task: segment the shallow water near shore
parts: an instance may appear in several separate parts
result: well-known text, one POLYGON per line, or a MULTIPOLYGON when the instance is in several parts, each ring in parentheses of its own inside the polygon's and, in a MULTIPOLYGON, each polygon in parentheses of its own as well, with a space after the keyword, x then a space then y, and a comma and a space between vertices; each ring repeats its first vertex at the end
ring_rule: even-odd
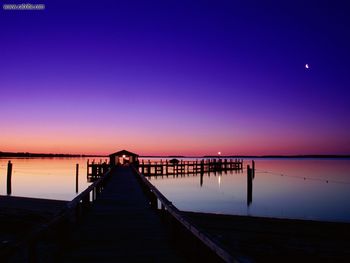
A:
MULTIPOLYGON (((348 203, 350 199, 350 159, 267 159, 255 159, 256 169, 252 190, 252 201, 248 204, 247 187, 247 175, 246 168, 242 171, 231 171, 219 173, 205 173, 202 178, 198 175, 153 177, 149 179, 163 194, 181 210, 199 212, 240 215, 246 215, 285 218, 307 219, 325 221, 335 221, 350 222, 350 207, 348 203)), ((12 196, 19 196, 63 200, 71 200, 77 195, 75 188, 75 165, 79 162, 79 182, 78 193, 84 190, 89 184, 86 179, 86 164, 87 158, 10 158, 13 164, 12 185, 12 196)), ((0 195, 6 195, 6 175, 8 158, 2 158, 0 162, 0 195)), ((244 159, 244 167, 251 163, 251 159, 244 159)))

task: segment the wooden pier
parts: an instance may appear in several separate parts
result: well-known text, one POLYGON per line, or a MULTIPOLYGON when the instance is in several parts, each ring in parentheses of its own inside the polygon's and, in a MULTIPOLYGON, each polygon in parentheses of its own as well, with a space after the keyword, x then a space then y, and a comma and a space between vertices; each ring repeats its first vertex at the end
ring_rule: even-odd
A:
POLYGON ((109 181, 106 187, 94 204, 82 223, 74 231, 70 242, 67 249, 63 255, 62 262, 141 262, 145 261, 154 262, 186 262, 183 258, 172 245, 170 237, 166 229, 156 211, 152 210, 147 199, 144 194, 131 167, 117 167, 112 173, 109 181))
MULTIPOLYGON (((239 171, 243 170, 243 159, 205 159, 193 161, 189 161, 173 159, 171 160, 160 160, 159 162, 153 161, 148 160, 148 161, 143 160, 139 163, 135 165, 139 172, 146 176, 165 176, 172 175, 176 176, 180 175, 201 174, 213 172, 239 171)), ((87 164, 87 179, 89 182, 93 182, 102 176, 106 172, 109 167, 110 163, 107 162, 107 160, 103 162, 102 161, 96 162, 94 160, 90 163, 88 159, 87 164)))
POLYGON ((120 166, 114 168, 110 175, 108 183, 94 204, 82 223, 74 232, 65 252, 62 257, 62 262, 168 262, 185 262, 202 261, 208 259, 212 262, 238 262, 214 240, 210 238, 208 234, 196 227, 141 174, 132 166, 120 166), (187 248, 178 248, 182 246, 187 248))
MULTIPOLYGON (((1 262, 151 262, 261 262, 274 261, 283 262, 287 261, 300 262, 308 261, 331 262, 349 262, 349 223, 322 222, 286 219, 262 218, 184 212, 179 210, 151 184, 148 179, 132 166, 118 166, 108 171, 70 202, 1 196, 3 212, 3 230, 0 251, 1 262), (30 208, 30 213, 24 211, 30 208), (29 233, 28 228, 34 230, 29 233), (11 228, 16 228, 15 233, 11 228), (23 217, 19 221, 18 216, 23 217), (17 236, 19 230, 21 235, 17 236)), ((252 181, 255 175, 253 161, 252 168, 247 167, 247 190, 248 206, 251 201, 252 181)))
POLYGON ((155 162, 151 162, 150 159, 147 163, 143 160, 138 166, 139 172, 146 176, 178 175, 189 174, 198 174, 202 173, 226 171, 235 170, 243 170, 243 160, 235 159, 205 159, 193 161, 189 161, 179 160, 174 159, 169 161, 170 160, 155 162))
POLYGON ((106 173, 109 168, 109 163, 106 161, 108 160, 102 161, 102 158, 99 162, 95 162, 95 160, 94 159, 91 163, 89 162, 91 161, 87 160, 87 181, 89 182, 93 182, 97 180, 99 178, 106 173))
MULTIPOLYGON (((316 254, 327 261, 349 262, 349 248, 349 224, 282 219, 257 218, 181 212, 141 173, 149 170, 151 176, 166 175, 167 169, 173 175, 175 170, 179 176, 191 175, 203 177, 203 172, 220 174, 229 170, 239 173, 243 171, 243 160, 206 161, 142 163, 110 165, 106 162, 88 163, 88 175, 95 182, 69 202, 41 200, 21 199, 25 208, 29 207, 34 208, 32 202, 36 201, 35 209, 43 210, 36 204, 50 205, 50 209, 55 208, 55 214, 51 213, 47 219, 41 218, 35 222, 36 226, 32 228, 32 211, 28 222, 32 231, 26 231, 20 236, 12 237, 4 231, 0 252, 1 262, 254 262, 255 256, 264 261, 275 261, 277 254, 279 261, 302 261, 306 259, 313 262, 316 254), (295 248, 296 232, 301 232, 298 243, 305 244, 302 253, 299 246, 295 248), (291 251, 300 253, 290 259, 291 251), (319 229, 324 229, 319 237, 319 229), (157 169, 152 165, 164 167, 157 169), (267 245, 270 249, 262 249, 267 245), (286 237, 292 241, 286 242, 286 237), (287 248, 281 247, 280 243, 287 248)), ((252 204, 252 192, 255 173, 255 164, 253 160, 252 167, 247 166, 247 205, 252 204)), ((22 221, 18 223, 18 212, 24 213, 16 210, 16 216, 2 227, 6 229, 17 224, 24 225, 22 221)), ((3 203, 6 213, 13 212, 13 204, 3 203)), ((18 198, 2 197, 9 201, 15 201, 18 206, 18 198)), ((78 180, 79 165, 76 165, 76 180, 78 180)), ((11 163, 8 170, 11 175, 12 167, 11 163)))
POLYGON ((64 207, 51 221, 42 225, 29 234, 22 240, 10 245, 1 253, 2 259, 10 259, 15 256, 14 262, 146 262, 193 262, 210 260, 210 262, 239 262, 214 239, 195 225, 154 187, 132 164, 125 166, 116 166, 109 170, 64 207))

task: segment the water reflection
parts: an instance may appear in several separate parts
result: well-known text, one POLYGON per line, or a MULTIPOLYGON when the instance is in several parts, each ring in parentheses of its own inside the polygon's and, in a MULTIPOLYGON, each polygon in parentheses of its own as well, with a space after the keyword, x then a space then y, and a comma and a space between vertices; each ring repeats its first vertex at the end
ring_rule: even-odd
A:
MULTIPOLYGON (((208 172, 192 175, 173 175, 153 177, 149 179, 159 190, 181 210, 204 212, 275 217, 310 219, 332 221, 343 221, 350 222, 350 207, 347 202, 350 198, 350 159, 257 159, 255 173, 253 172, 251 178, 247 173, 247 169, 217 172, 208 172)), ((0 194, 4 196, 8 193, 15 196, 33 197, 63 200, 71 200, 80 192, 90 185, 84 176, 79 179, 75 164, 79 164, 79 168, 85 176, 87 158, 12 158, 13 166, 11 180, 7 180, 7 169, 9 159, 0 159, 0 194)), ((244 160, 253 166, 251 160, 244 160)))
MULTIPOLYGON (((164 195, 182 210, 204 212, 261 216, 320 220, 331 221, 343 221, 350 222, 350 208, 347 203, 350 198, 350 159, 337 159, 256 159, 256 170, 249 175, 245 167, 244 172, 231 171, 219 173, 207 173, 182 177, 151 177, 151 181, 164 195)), ((252 166, 251 160, 245 160, 252 166)))
POLYGON ((84 190, 91 184, 87 182, 85 175, 81 177, 79 182, 76 164, 79 164, 79 168, 85 171, 87 159, 85 158, 10 158, 0 158, 0 195, 4 195, 8 194, 14 196, 54 199, 61 200, 71 200, 79 193, 84 190), (8 163, 9 159, 13 165, 12 170, 12 175, 9 181, 7 176, 8 168, 8 163))

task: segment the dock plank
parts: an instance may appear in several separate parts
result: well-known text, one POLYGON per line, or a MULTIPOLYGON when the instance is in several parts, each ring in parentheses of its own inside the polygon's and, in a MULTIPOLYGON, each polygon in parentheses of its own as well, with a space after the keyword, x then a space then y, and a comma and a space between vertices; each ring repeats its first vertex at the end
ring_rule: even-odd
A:
POLYGON ((119 167, 114 170, 109 182, 99 198, 95 203, 82 223, 73 233, 70 248, 62 258, 62 262, 186 262, 186 259, 173 246, 166 227, 162 223, 156 211, 152 210, 137 180, 133 171, 128 167, 119 167))

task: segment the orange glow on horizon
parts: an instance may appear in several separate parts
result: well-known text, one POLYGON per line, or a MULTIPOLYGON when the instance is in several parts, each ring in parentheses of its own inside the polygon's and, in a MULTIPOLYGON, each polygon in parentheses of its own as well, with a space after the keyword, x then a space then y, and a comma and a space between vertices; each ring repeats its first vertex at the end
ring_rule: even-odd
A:
POLYGON ((126 130, 118 129, 107 129, 97 130, 86 127, 72 129, 62 126, 53 128, 39 126, 12 130, 3 129, 0 139, 0 151, 9 152, 54 153, 107 155, 118 150, 125 149, 143 155, 180 155, 189 156, 218 155, 218 148, 223 155, 287 155, 310 154, 349 154, 346 147, 349 145, 344 137, 340 136, 331 140, 326 140, 321 136, 299 136, 289 133, 280 133, 270 134, 266 132, 255 133, 251 131, 246 133, 221 131, 209 132, 205 130, 196 133, 192 131, 181 130, 165 133, 155 130, 154 132, 131 129, 126 130), (23 130, 27 132, 18 132, 23 130))

